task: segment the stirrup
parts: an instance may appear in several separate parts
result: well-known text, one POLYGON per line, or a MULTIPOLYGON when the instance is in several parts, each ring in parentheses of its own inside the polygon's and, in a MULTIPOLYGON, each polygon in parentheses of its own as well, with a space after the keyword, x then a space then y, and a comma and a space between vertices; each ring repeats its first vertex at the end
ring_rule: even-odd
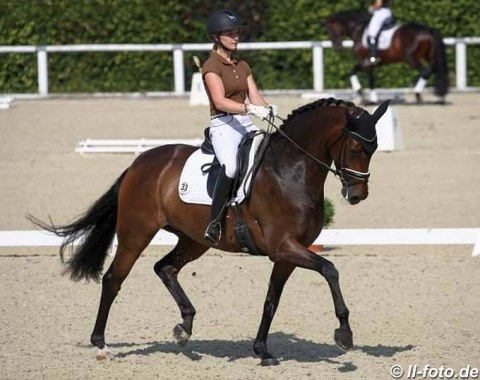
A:
POLYGON ((209 224, 204 234, 204 239, 214 244, 215 245, 217 245, 221 237, 221 232, 222 234, 221 228, 221 224, 218 220, 214 220, 209 223, 209 224))
POLYGON ((380 62, 381 61, 379 57, 374 56, 370 56, 370 57, 366 59, 366 63, 369 65, 378 65, 380 62))

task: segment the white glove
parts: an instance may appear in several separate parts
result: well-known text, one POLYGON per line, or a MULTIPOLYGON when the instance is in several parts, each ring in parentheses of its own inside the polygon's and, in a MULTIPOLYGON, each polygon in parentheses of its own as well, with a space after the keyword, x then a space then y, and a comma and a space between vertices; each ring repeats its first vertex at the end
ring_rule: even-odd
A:
POLYGON ((262 120, 267 119, 269 116, 271 111, 269 108, 261 106, 254 105, 252 104, 248 104, 247 107, 247 114, 252 115, 262 120))
POLYGON ((278 106, 276 105, 271 104, 267 105, 267 108, 270 109, 271 114, 273 117, 277 117, 278 115, 278 106))

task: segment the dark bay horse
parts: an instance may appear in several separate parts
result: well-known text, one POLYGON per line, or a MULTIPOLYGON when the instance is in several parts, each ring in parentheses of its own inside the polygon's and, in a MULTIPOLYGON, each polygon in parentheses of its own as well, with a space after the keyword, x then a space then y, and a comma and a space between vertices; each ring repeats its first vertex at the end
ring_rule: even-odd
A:
MULTIPOLYGON (((267 350, 267 337, 284 285, 295 268, 300 267, 316 271, 326 279, 332 294, 336 316, 341 324, 334 334, 335 341, 342 349, 349 349, 353 346, 352 334, 349 324, 349 312, 343 298, 338 279, 338 271, 330 261, 307 249, 322 231, 324 217, 324 183, 330 170, 341 180, 343 197, 353 205, 367 198, 370 160, 377 146, 375 124, 388 108, 388 102, 382 103, 372 115, 351 103, 333 99, 322 99, 294 110, 271 137, 254 180, 250 197, 239 206, 240 217, 247 223, 252 239, 261 252, 274 263, 261 321, 254 345, 254 351, 262 360, 262 365, 274 365, 279 363, 267 350)), ((102 293, 95 325, 91 337, 91 343, 99 349, 98 358, 106 357, 105 330, 111 306, 131 268, 157 232, 162 229, 172 232, 178 236, 178 243, 171 251, 154 265, 154 271, 164 283, 178 305, 183 321, 174 327, 174 336, 179 347, 185 345, 191 336, 195 309, 176 278, 183 267, 204 254, 212 245, 202 237, 210 216, 209 206, 187 204, 181 201, 178 192, 180 174, 187 159, 197 148, 181 144, 161 146, 144 152, 88 210, 70 224, 59 226, 42 222, 30 215, 30 220, 39 226, 64 238, 59 252, 66 272, 74 280, 102 280, 102 293), (108 249, 117 233, 118 244, 115 255, 107 271, 101 276, 108 249), (68 246, 74 252, 65 263, 64 255, 68 246), (71 244, 81 238, 79 246, 71 244)), ((221 240, 216 248, 226 251, 241 251, 233 236, 233 211, 229 210, 221 240)))
MULTIPOLYGON (((444 103, 449 87, 448 71, 445 47, 442 37, 438 31, 422 24, 410 23, 403 24, 395 31, 389 48, 385 50, 378 50, 378 56, 380 60, 380 65, 402 62, 407 64, 420 73, 414 90, 417 102, 422 102, 422 92, 429 77, 434 74, 433 82, 435 95, 439 97, 439 103, 444 103)), ((363 92, 356 73, 361 71, 365 72, 369 80, 370 96, 370 102, 376 102, 374 66, 368 64, 367 59, 370 54, 369 48, 362 45, 362 37, 365 29, 369 22, 370 16, 367 12, 355 10, 340 11, 330 16, 323 22, 334 48, 341 48, 343 39, 347 37, 354 41, 353 51, 357 62, 349 74, 353 89, 363 98, 363 92)))

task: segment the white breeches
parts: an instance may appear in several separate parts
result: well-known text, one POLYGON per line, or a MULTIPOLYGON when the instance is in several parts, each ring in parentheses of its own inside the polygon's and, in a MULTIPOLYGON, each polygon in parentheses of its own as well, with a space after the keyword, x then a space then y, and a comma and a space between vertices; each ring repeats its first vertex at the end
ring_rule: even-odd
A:
POLYGON ((393 17, 391 9, 387 8, 380 8, 373 13, 371 20, 368 26, 368 30, 367 33, 368 37, 373 37, 373 38, 377 37, 378 33, 379 33, 380 29, 386 20, 393 17))
POLYGON ((225 165, 226 175, 231 178, 235 177, 237 170, 237 154, 239 143, 244 135, 251 131, 259 130, 248 115, 224 115, 211 120, 209 135, 216 155, 221 165, 225 165))

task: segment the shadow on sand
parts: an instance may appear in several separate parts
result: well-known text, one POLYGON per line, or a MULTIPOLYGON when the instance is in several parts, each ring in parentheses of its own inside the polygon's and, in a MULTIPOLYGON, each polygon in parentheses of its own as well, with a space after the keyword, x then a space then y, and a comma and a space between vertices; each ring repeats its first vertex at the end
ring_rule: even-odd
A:
MULTIPOLYGON (((193 361, 202 360, 203 356, 212 356, 218 358, 226 358, 230 361, 247 358, 255 357, 253 350, 253 340, 238 340, 234 341, 220 340, 198 340, 192 339, 183 349, 179 349, 174 342, 149 342, 136 344, 132 343, 115 343, 108 345, 116 350, 115 357, 120 359, 134 355, 146 356, 157 353, 168 353, 185 355, 193 361)), ((339 365, 339 371, 344 372, 355 371, 357 367, 352 363, 334 360, 345 354, 345 352, 333 344, 318 343, 280 332, 270 334, 268 342, 272 354, 277 356, 281 361, 291 360, 299 362, 317 362, 322 361, 339 365)), ((392 357, 399 353, 413 349, 414 345, 398 346, 367 346, 354 346, 353 351, 359 351, 367 355, 378 357, 392 357)))

